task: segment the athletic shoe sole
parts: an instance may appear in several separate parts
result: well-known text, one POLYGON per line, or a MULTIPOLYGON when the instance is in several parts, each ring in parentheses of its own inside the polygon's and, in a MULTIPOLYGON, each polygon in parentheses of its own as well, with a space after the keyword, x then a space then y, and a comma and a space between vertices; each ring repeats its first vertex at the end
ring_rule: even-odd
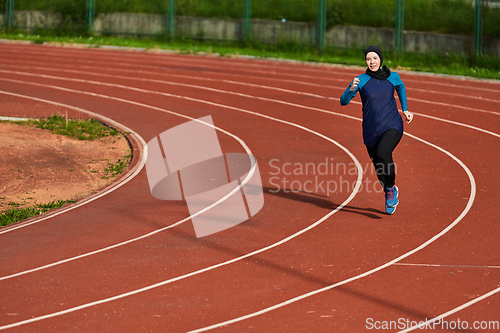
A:
MULTIPOLYGON (((396 210, 398 203, 399 205, 399 199, 395 206, 385 206, 387 214, 392 215, 396 210)), ((396 198, 400 197, 399 196, 399 190, 397 186, 395 186, 396 188, 396 198)))
POLYGON ((386 213, 390 215, 392 215, 396 210, 397 206, 391 206, 393 207, 386 206, 386 213))

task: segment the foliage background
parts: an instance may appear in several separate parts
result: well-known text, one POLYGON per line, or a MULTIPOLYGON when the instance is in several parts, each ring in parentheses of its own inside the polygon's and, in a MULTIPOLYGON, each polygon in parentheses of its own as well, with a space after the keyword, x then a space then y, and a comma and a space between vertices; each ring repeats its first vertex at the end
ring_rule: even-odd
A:
MULTIPOLYGON (((474 31, 474 2, 470 0, 406 0, 405 5, 405 30, 426 31, 455 34, 473 35, 474 31)), ((395 0, 327 0, 327 26, 344 25, 394 28, 395 0)), ((318 0, 252 0, 252 18, 278 20, 285 19, 291 21, 316 22, 318 0)), ((182 16, 213 17, 238 19, 242 17, 244 0, 177 0, 176 11, 177 15, 182 16)), ((59 29, 68 30, 72 25, 74 30, 80 29, 85 23, 85 0, 15 0, 15 8, 19 10, 47 10, 60 12, 66 20, 59 29)), ((166 14, 168 0, 96 0, 96 13, 125 12, 166 14)), ((500 38, 500 8, 496 8, 485 6, 483 12, 484 19, 483 30, 485 38, 500 38)), ((5 12, 5 0, 0 0, 0 11, 5 12)), ((484 4, 489 0, 483 0, 484 4)))

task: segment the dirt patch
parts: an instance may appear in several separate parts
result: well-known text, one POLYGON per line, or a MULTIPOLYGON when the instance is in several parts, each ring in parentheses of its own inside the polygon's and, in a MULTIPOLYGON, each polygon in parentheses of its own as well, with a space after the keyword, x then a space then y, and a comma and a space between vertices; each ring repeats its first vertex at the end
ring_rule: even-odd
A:
POLYGON ((91 141, 83 141, 65 136, 52 134, 50 131, 26 125, 0 122, 0 211, 4 211, 12 207, 11 203, 19 204, 25 207, 62 200, 78 199, 84 197, 109 184, 114 178, 104 170, 112 164, 117 165, 119 159, 129 162, 125 156, 130 155, 130 148, 127 140, 123 135, 111 136, 91 141))

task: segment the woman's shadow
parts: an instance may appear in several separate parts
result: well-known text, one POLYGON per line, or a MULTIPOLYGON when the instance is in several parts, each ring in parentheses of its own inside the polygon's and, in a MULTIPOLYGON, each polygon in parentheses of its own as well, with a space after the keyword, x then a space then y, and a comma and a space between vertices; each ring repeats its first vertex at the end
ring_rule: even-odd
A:
MULTIPOLYGON (((263 192, 272 195, 282 198, 296 201, 305 203, 309 203, 321 208, 329 210, 337 209, 340 205, 334 203, 328 199, 328 197, 319 195, 317 194, 299 191, 293 191, 288 189, 263 187, 263 192)), ((386 215, 386 213, 380 210, 372 208, 365 208, 350 206, 343 206, 340 212, 347 212, 359 214, 370 218, 377 219, 381 219, 382 217, 376 214, 386 215)))

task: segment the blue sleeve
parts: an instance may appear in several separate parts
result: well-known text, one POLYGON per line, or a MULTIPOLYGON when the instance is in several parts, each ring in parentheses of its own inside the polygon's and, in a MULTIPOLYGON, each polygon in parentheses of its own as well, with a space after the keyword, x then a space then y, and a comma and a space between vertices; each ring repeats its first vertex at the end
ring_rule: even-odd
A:
POLYGON ((400 77, 398 73, 394 72, 391 72, 391 74, 388 79, 394 86, 398 95, 399 100, 401 105, 402 111, 406 111, 408 110, 407 103, 405 86, 400 77))
POLYGON ((352 80, 350 85, 349 83, 349 85, 342 95, 340 99, 340 104, 343 106, 348 105, 350 102, 352 98, 354 98, 358 90, 358 88, 357 86, 354 92, 351 92, 350 88, 352 84, 352 80))
POLYGON ((342 95, 340 99, 340 104, 343 106, 348 105, 352 99, 356 96, 357 92, 367 83, 370 78, 367 74, 363 74, 357 77, 360 81, 358 85, 352 93, 350 90, 350 88, 353 82, 354 81, 352 81, 342 95))

